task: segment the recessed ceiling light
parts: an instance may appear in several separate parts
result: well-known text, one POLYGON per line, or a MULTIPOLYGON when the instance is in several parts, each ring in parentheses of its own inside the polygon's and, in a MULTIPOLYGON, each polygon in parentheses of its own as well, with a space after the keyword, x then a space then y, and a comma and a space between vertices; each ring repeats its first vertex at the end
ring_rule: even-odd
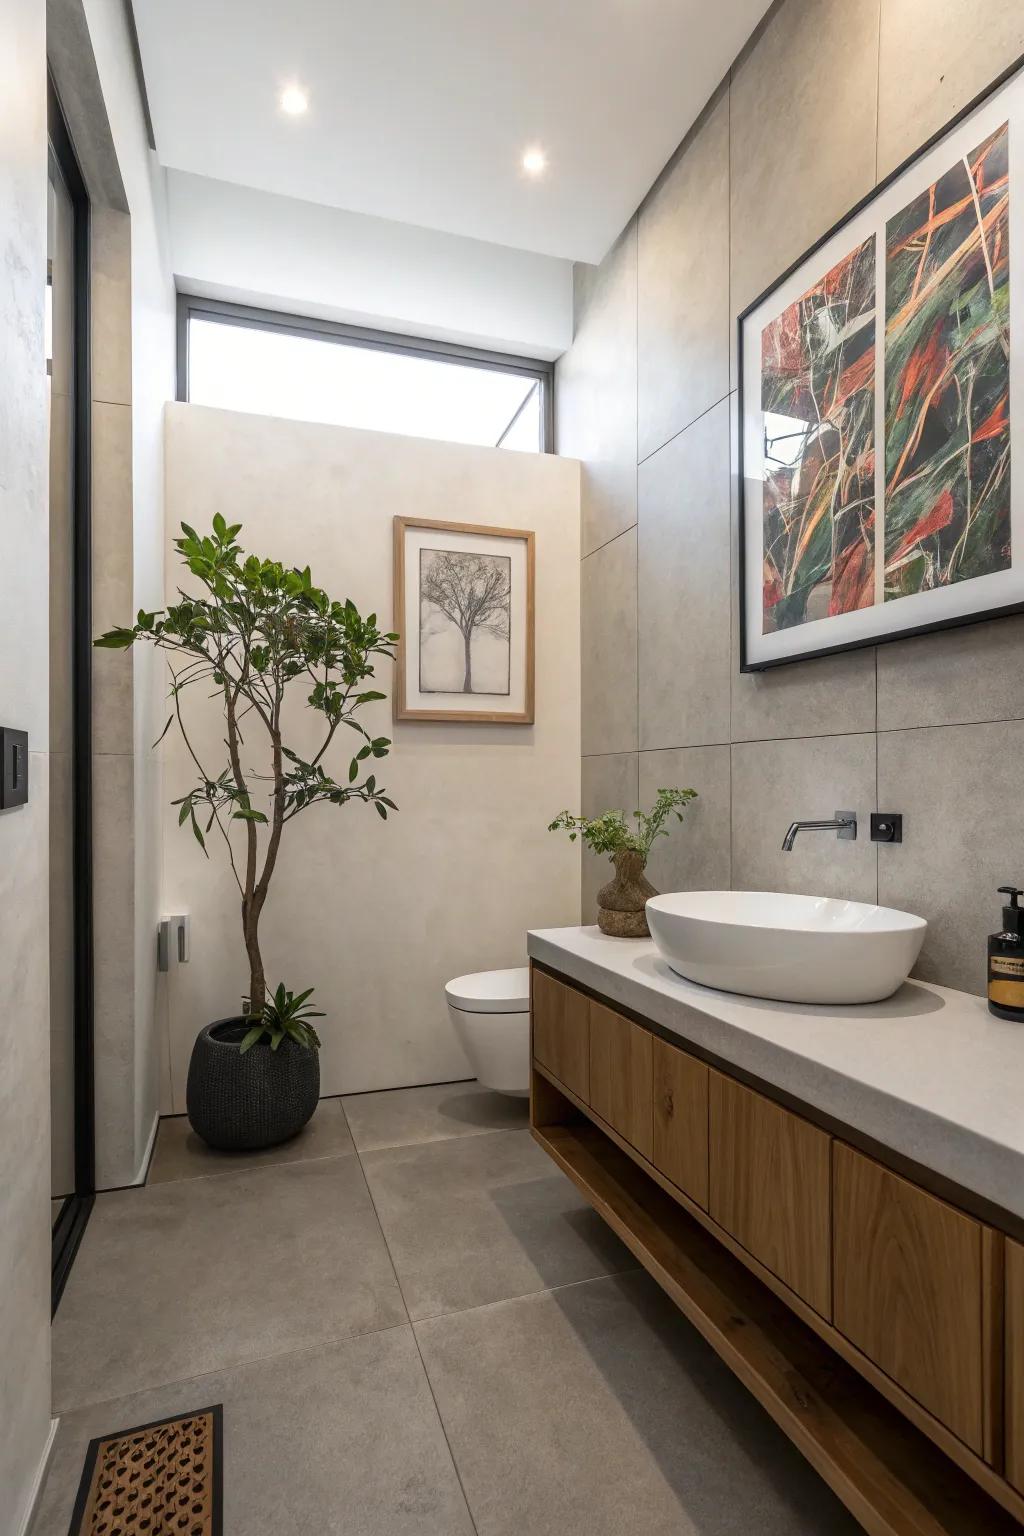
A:
POLYGON ((547 169, 547 157, 543 150, 537 147, 526 149, 522 157, 522 168, 530 176, 540 176, 547 169))
POLYGON ((289 84, 282 90, 279 100, 281 111, 288 115, 297 116, 304 114, 307 110, 309 103, 308 93, 300 86, 296 84, 289 84))

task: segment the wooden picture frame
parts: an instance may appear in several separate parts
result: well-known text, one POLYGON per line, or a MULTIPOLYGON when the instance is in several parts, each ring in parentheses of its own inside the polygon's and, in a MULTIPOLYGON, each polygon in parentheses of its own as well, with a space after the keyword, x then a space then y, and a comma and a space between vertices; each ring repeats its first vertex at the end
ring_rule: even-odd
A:
POLYGON ((394 630, 398 632, 393 710, 394 720, 494 724, 533 724, 535 703, 535 535, 533 531, 404 516, 394 517, 394 630))
POLYGON ((1021 58, 890 174, 738 316, 740 671, 750 672, 1024 611, 1024 477, 1010 471, 1011 440, 1020 447, 1018 416, 1024 358, 1024 306, 1009 297, 1018 280, 1024 204, 1015 169, 1024 161, 1024 62, 1021 58), (979 361, 976 337, 990 332, 987 357, 979 361))

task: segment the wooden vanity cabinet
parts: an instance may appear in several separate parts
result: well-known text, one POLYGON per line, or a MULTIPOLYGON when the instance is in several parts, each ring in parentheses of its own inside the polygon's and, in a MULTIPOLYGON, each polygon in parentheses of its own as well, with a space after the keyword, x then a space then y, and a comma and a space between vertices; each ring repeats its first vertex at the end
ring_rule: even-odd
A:
POLYGON ((709 1213, 720 1226, 823 1317, 831 1317, 830 1138, 825 1132, 733 1079, 715 1071, 710 1072, 709 1213))
POLYGON ((590 1002, 590 1107, 649 1161, 653 1152, 652 1034, 608 1007, 590 1002))
POLYGON ((833 1136, 812 1121, 699 1059, 637 1021, 534 966, 532 976, 533 1078, 531 1120, 534 1135, 875 1536, 1010 1536, 1024 1530, 1024 1246, 833 1136))
POLYGON ((653 1163, 675 1186, 705 1210, 708 1206, 708 1156, 709 1070, 706 1064, 659 1038, 653 1037, 653 1163))
POLYGON ((841 1142, 835 1142, 833 1158, 834 1194, 834 1323, 842 1334, 978 1454, 985 1455, 985 1312, 995 1301, 985 1282, 983 1251, 986 1231, 980 1223, 841 1142))
POLYGON ((1007 1239, 1005 1261, 1005 1471, 1007 1480, 1024 1495, 1024 1245, 1007 1239))
POLYGON ((534 968, 532 974, 532 1049, 534 1057, 555 1077, 585 1102, 589 1102, 590 1054, 589 1033, 589 1000, 575 989, 534 968))

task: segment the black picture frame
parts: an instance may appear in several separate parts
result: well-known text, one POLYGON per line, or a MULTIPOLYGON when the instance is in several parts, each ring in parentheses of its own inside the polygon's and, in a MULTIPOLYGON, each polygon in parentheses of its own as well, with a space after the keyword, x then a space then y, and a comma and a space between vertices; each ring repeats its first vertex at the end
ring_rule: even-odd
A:
POLYGON ((736 318, 735 340, 737 364, 738 588, 740 673, 754 673, 919 636, 1024 613, 1024 600, 1001 606, 897 629, 890 633, 874 635, 811 648, 794 655, 754 660, 749 657, 746 588, 748 553, 746 546, 747 509, 744 458, 744 325, 753 313, 828 243, 931 150, 1024 70, 1024 53, 880 181, 751 301, 736 318))

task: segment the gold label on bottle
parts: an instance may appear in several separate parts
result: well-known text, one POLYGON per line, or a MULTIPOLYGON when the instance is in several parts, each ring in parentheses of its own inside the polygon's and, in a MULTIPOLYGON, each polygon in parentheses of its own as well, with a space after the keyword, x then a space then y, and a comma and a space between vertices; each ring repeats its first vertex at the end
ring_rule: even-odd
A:
POLYGON ((1020 977, 1024 977, 1024 957, 992 957, 990 961, 990 970, 993 975, 1020 977))

